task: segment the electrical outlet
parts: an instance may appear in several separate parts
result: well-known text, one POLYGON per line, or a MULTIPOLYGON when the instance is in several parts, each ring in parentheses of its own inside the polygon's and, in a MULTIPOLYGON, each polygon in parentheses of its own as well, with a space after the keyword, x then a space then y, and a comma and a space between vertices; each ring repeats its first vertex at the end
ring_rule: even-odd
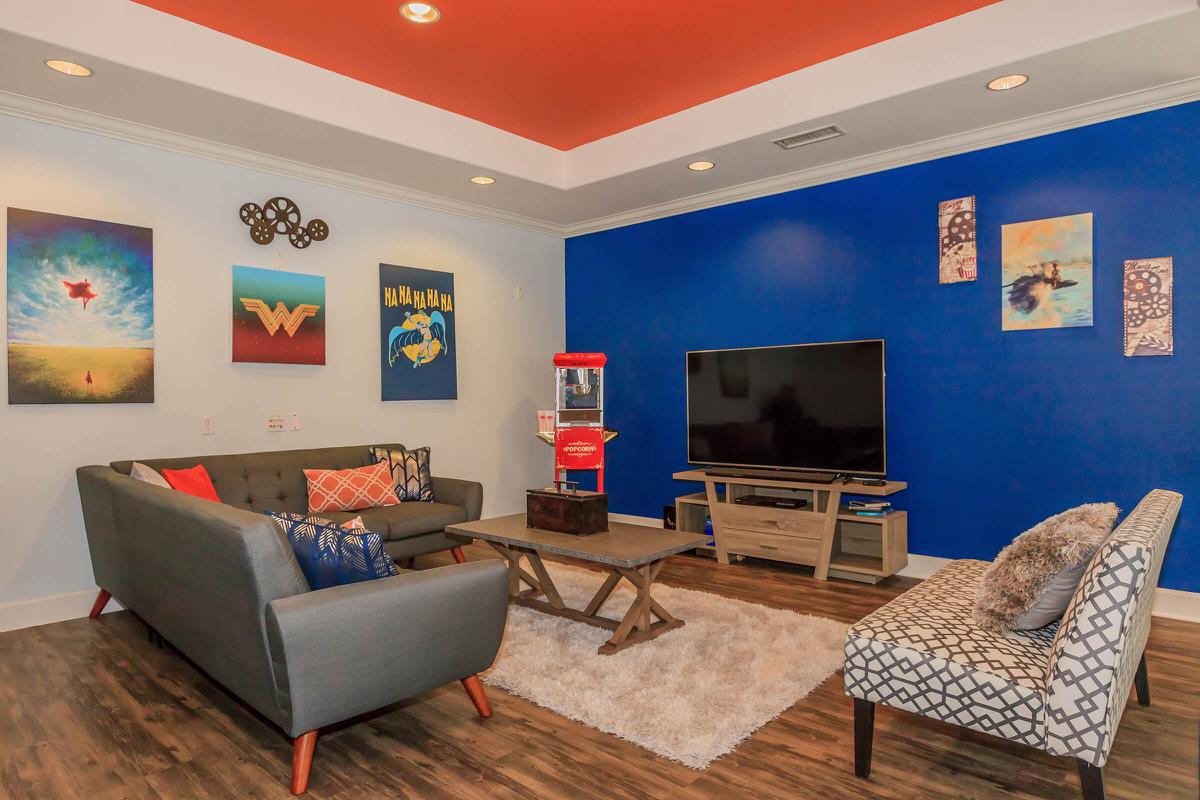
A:
POLYGON ((514 298, 517 301, 523 301, 525 292, 523 287, 519 285, 515 287, 514 298))
POLYGON ((210 415, 206 416, 203 416, 201 420, 201 435, 211 435, 215 434, 215 416, 210 415))
POLYGON ((295 431, 299 431, 301 428, 301 423, 300 414, 296 412, 292 412, 289 416, 289 422, 290 430, 295 431))
POLYGON ((270 415, 267 420, 266 430, 269 432, 280 432, 284 431, 285 427, 284 417, 281 415, 270 415))

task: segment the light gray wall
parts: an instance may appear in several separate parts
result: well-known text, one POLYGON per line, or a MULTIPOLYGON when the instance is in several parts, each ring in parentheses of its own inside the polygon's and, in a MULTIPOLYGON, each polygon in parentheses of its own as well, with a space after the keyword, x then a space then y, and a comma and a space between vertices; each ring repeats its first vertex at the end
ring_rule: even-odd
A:
MULTIPOLYGON (((523 491, 550 478, 553 452, 534 437, 536 409, 553 403, 552 354, 564 344, 564 245, 560 239, 0 115, 0 205, 144 226, 154 229, 156 403, 152 405, 8 406, 0 396, 0 613, 20 603, 94 588, 73 473, 78 465, 130 458, 295 448, 381 441, 432 446, 434 473, 484 482, 486 515, 523 510, 523 491), (459 400, 384 403, 379 400, 378 264, 382 262, 449 271, 455 274, 459 400), (327 277, 327 366, 231 364, 231 266, 237 264, 288 269, 327 277), (265 203, 274 194, 296 200, 305 218, 322 217, 332 229, 328 240, 297 251, 281 237, 268 247, 254 245, 236 213, 243 202, 265 203), (299 412, 302 430, 266 433, 268 414, 299 412), (216 435, 201 436, 201 417, 216 415, 216 435), (515 287, 524 287, 524 300, 515 300, 515 287)), ((21 619, 40 619, 35 604, 24 603, 21 619)))

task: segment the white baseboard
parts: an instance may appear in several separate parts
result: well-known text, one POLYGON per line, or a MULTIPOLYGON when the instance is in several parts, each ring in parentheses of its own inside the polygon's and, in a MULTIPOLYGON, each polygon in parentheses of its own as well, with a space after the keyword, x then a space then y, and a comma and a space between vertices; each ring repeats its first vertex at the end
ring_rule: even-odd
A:
MULTIPOLYGON (((86 617, 90 612, 99 589, 92 589, 0 605, 0 632, 14 630, 86 617)), ((109 601, 104 613, 122 610, 122 606, 114 599, 109 601)))
MULTIPOLYGON (((1156 590, 1153 614, 1160 617, 1190 622, 1200 623, 1200 593, 1160 588, 1156 590)), ((909 553, 908 565, 896 574, 906 577, 925 579, 950 562, 949 558, 929 556, 909 553)), ((661 519, 640 516, 620 514, 611 514, 610 519, 625 523, 661 528, 662 523, 661 519)))

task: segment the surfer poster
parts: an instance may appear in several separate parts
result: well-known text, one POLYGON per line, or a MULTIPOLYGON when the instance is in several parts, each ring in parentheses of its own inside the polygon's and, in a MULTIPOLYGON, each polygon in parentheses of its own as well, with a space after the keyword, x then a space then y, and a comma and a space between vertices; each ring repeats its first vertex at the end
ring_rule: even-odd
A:
POLYGON ((1008 331, 1092 326, 1093 322, 1093 214, 1081 214, 1003 225, 1001 234, 1002 290, 1002 329, 1008 331))
POLYGON ((971 196, 939 203, 939 283, 945 284, 977 280, 976 198, 971 196))
POLYGON ((152 229, 13 208, 7 210, 7 298, 8 394, 9 404, 154 403, 154 318, 152 229))
POLYGON ((383 401, 457 399, 457 341, 455 333, 456 308, 453 273, 384 264, 380 264, 381 394, 383 401))
POLYGON ((1124 261, 1124 355, 1128 357, 1137 356, 1173 356, 1173 262, 1171 257, 1124 261))

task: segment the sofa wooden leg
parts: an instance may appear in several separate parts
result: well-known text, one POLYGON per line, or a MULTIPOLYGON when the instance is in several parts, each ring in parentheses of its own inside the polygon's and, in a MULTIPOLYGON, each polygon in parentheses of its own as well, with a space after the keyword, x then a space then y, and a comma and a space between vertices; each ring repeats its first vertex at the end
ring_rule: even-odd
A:
POLYGON ((111 598, 111 594, 106 589, 100 589, 88 617, 93 620, 98 619, 111 598))
POLYGON ((462 684, 481 717, 488 718, 492 716, 492 710, 481 681, 477 675, 473 675, 461 680, 462 684))
POLYGON ((1096 766, 1082 759, 1076 759, 1078 767, 1082 792, 1084 800, 1104 800, 1103 772, 1101 767, 1096 766))
POLYGON ((858 698, 854 698, 855 769, 856 777, 865 778, 870 776, 873 739, 873 731, 875 703, 858 698))
POLYGON ((318 733, 317 729, 298 736, 294 740, 294 749, 291 786, 291 794, 296 795, 303 794, 306 790, 318 733))
POLYGON ((1136 672, 1134 680, 1138 704, 1144 706, 1150 706, 1150 693, 1149 689, 1146 659, 1144 652, 1136 672))
POLYGON ((463 552, 461 547, 454 547, 450 550, 455 561, 460 564, 465 562, 466 560, 465 554, 463 552))

